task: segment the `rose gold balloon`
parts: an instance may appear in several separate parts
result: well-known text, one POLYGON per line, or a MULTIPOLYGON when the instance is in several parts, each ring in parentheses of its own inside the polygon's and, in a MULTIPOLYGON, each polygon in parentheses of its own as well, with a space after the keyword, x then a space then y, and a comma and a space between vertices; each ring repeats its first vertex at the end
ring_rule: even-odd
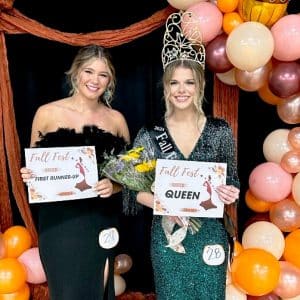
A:
POLYGON ((281 231, 286 232, 290 232, 299 228, 300 228, 300 206, 294 201, 287 198, 287 199, 282 200, 272 205, 269 212, 270 216, 270 221, 278 227, 281 231))
POLYGON ((288 136, 288 140, 290 144, 291 144, 294 149, 300 150, 300 127, 295 127, 291 129, 288 136))
POLYGON ((283 169, 290 173, 296 173, 300 172, 300 150, 296 151, 297 150, 293 150, 289 151, 283 155, 281 160, 280 165, 283 169))
POLYGON ((293 178, 292 187, 292 195, 296 203, 300 206, 300 173, 299 173, 293 178))
POLYGON ((256 91, 262 87, 267 81, 269 72, 270 72, 272 68, 272 64, 270 60, 268 63, 261 67, 253 71, 251 71, 241 70, 236 68, 235 71, 235 79, 237 84, 242 90, 249 91, 256 91))
POLYGON ((132 265, 132 260, 130 256, 126 254, 119 254, 119 255, 115 257, 114 269, 114 273, 117 274, 122 274, 127 272, 131 269, 132 265))
POLYGON ((275 293, 284 299, 294 297, 300 294, 300 269, 294 265, 289 262, 285 261, 279 261, 280 267, 280 271, 279 282, 277 286, 274 290, 275 293))
POLYGON ((296 124, 300 123, 300 94, 296 95, 296 96, 289 99, 285 101, 281 104, 277 105, 277 112, 280 119, 284 122, 288 124, 296 124))

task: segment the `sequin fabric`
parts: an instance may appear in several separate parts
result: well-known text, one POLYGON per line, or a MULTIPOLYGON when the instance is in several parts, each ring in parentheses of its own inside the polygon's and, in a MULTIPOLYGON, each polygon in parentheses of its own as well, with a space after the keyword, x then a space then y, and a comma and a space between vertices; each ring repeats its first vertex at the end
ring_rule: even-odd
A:
MULTIPOLYGON (((182 243, 186 251, 185 254, 178 253, 166 247, 167 241, 161 225, 161 216, 153 216, 151 232, 151 257, 153 266, 156 295, 158 300, 225 300, 226 275, 228 260, 228 236, 223 224, 219 219, 209 218, 201 218, 202 225, 198 233, 193 235, 188 233, 186 237, 182 243), (225 252, 225 258, 224 262, 218 265, 208 265, 203 259, 204 246, 221 245, 225 252)), ((236 165, 234 140, 231 129, 226 121, 208 116, 206 124, 200 137, 189 157, 185 158, 176 145, 169 134, 175 150, 177 153, 177 159, 197 161, 216 162, 223 162, 227 163, 227 176, 226 180, 227 184, 232 184, 239 187, 239 183, 236 165)), ((151 137, 150 128, 143 127, 138 133, 134 142, 134 146, 142 145, 153 155, 158 158, 165 158, 151 137)))

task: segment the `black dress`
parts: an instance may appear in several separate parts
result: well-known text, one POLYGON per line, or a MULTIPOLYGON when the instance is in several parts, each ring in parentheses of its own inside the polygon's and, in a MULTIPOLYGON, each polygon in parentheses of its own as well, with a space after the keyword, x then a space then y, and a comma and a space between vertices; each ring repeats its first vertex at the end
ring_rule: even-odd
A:
MULTIPOLYGON (((37 208, 38 219, 39 249, 41 258, 47 278, 51 300, 88 300, 115 299, 113 279, 114 258, 116 254, 116 248, 104 249, 99 244, 99 234, 102 230, 113 227, 118 228, 118 215, 121 210, 121 196, 117 194, 107 199, 95 198, 39 204, 37 208), (104 269, 107 258, 109 262, 109 278, 106 289, 104 289, 104 269)), ((36 147, 53 147, 74 146, 95 145, 98 165, 103 161, 103 152, 109 153, 113 150, 117 154, 124 148, 125 142, 122 138, 117 137, 94 126, 85 126, 80 134, 71 129, 61 129, 45 134, 37 144, 36 147)))

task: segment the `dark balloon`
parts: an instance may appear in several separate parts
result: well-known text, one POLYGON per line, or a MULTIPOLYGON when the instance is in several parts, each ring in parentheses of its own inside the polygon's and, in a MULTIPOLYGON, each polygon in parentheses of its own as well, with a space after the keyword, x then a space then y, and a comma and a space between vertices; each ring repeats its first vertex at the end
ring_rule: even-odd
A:
POLYGON ((281 62, 275 65, 274 65, 270 73, 269 79, 268 81, 271 92, 275 95, 281 98, 286 98, 294 95, 300 92, 300 64, 296 62, 281 62))
POLYGON ((268 294, 260 296, 253 296, 247 295, 247 300, 280 300, 281 298, 274 293, 268 293, 268 294))
POLYGON ((210 42, 208 44, 206 47, 206 62, 207 66, 212 72, 219 73, 223 73, 228 71, 233 68, 232 64, 229 60, 226 53, 226 45, 227 35, 223 33, 215 38, 210 42))

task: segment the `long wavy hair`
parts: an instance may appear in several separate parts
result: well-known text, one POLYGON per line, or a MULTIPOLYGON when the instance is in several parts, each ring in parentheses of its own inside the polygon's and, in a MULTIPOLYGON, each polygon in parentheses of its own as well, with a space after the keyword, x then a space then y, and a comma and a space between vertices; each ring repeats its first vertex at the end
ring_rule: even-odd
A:
POLYGON ((74 59, 72 64, 70 68, 66 73, 68 82, 70 86, 70 95, 72 95, 76 92, 77 88, 77 79, 83 65, 84 65, 91 60, 97 58, 103 60, 107 66, 110 80, 107 87, 106 91, 99 97, 99 101, 101 101, 105 104, 110 107, 110 103, 112 102, 115 90, 116 82, 115 69, 111 61, 111 57, 109 52, 104 48, 100 46, 96 45, 89 45, 81 48, 78 52, 74 59))

